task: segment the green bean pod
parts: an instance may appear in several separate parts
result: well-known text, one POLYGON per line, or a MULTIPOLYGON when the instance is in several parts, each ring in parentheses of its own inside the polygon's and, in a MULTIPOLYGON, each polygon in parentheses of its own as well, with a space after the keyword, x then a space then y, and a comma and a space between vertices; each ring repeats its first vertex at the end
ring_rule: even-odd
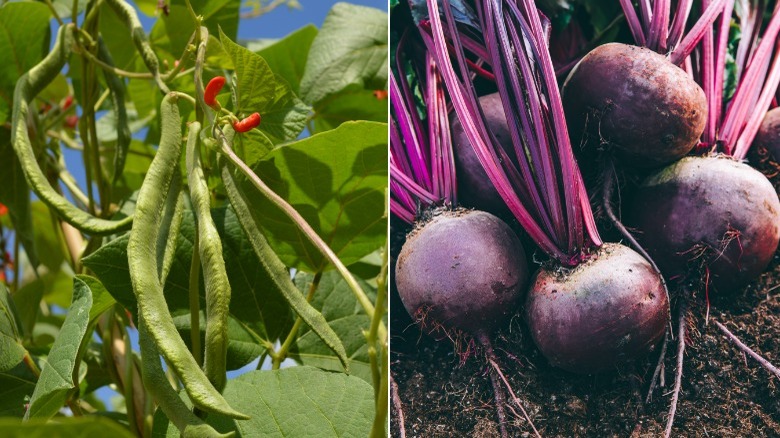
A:
POLYGON ((181 399, 168 380, 161 365, 159 353, 145 321, 141 315, 139 321, 139 342, 142 358, 142 374, 144 384, 168 418, 180 432, 182 437, 192 438, 221 437, 229 437, 234 436, 234 431, 227 434, 221 434, 215 430, 192 412, 181 399))
POLYGON ((36 195, 65 221, 81 231, 93 235, 105 235, 129 229, 134 218, 130 217, 115 221, 98 218, 76 207, 54 190, 37 163, 35 153, 29 135, 27 123, 30 103, 44 88, 56 78, 68 60, 74 42, 73 25, 68 24, 60 27, 54 46, 49 54, 37 65, 20 77, 15 87, 13 112, 12 114, 11 141, 28 183, 36 195))
MULTIPOLYGON (((220 155, 219 162, 223 181, 231 204, 242 228, 259 260, 272 279, 273 284, 284 297, 291 307, 301 318, 337 356, 345 370, 349 371, 349 364, 346 352, 342 342, 323 316, 309 303, 292 282, 288 272, 284 265, 270 246, 252 217, 249 206, 241 193, 231 172, 228 160, 220 155)), ((226 129, 225 136, 230 137, 231 131, 226 129)))
POLYGON ((238 419, 249 419, 246 415, 233 410, 204 374, 187 348, 176 329, 166 303, 160 278, 158 245, 166 198, 181 155, 182 140, 181 135, 181 119, 177 103, 179 97, 174 93, 168 93, 161 104, 161 137, 159 149, 151 164, 138 195, 135 218, 127 249, 131 280, 138 304, 139 314, 144 319, 156 346, 164 356, 170 366, 182 381, 190 398, 197 407, 205 411, 220 413, 238 419))
POLYGON ((114 11, 126 24, 130 28, 133 41, 135 46, 147 68, 153 76, 155 81, 160 89, 164 93, 168 93, 170 90, 161 78, 159 70, 159 62, 156 55, 152 49, 146 34, 135 10, 131 5, 122 0, 105 0, 114 11))
POLYGON ((158 273, 160 279, 160 283, 164 286, 174 260, 175 252, 179 234, 184 215, 185 201, 181 185, 181 176, 178 167, 174 170, 174 174, 162 214, 160 229, 157 240, 157 251, 158 273))
POLYGON ((205 374, 218 390, 222 390, 226 383, 226 365, 228 333, 227 328, 231 290, 222 253, 221 239, 211 216, 209 188, 201 164, 198 140, 201 124, 193 121, 189 126, 189 132, 186 151, 186 159, 189 187, 197 226, 199 253, 205 282, 206 298, 206 328, 204 366, 205 374))
MULTIPOLYGON (((116 148, 114 156, 114 166, 113 183, 116 184, 123 171, 129 147, 132 139, 128 121, 128 117, 125 102, 125 83, 115 73, 107 69, 103 69, 104 76, 106 84, 111 96, 113 110, 116 121, 116 148)), ((97 57, 106 64, 113 67, 114 63, 110 53, 102 38, 98 39, 98 50, 97 57)))

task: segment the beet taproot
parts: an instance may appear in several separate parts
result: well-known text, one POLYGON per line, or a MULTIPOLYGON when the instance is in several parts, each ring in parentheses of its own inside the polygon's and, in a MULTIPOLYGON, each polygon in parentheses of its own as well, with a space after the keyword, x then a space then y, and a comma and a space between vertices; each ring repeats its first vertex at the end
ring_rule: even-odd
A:
POLYGON ((612 369, 629 360, 645 355, 655 347, 664 334, 669 312, 669 303, 660 276, 642 256, 625 246, 606 242, 586 261, 571 269, 558 267, 540 269, 532 282, 526 301, 525 310, 530 332, 535 344, 552 365, 574 373, 587 374, 612 369))
POLYGON ((513 231, 500 219, 486 212, 465 210, 441 211, 410 233, 399 254, 396 264, 395 283, 405 308, 425 331, 436 336, 443 334, 452 335, 452 329, 474 335, 488 334, 495 328, 505 323, 519 308, 528 280, 528 268, 521 243, 513 231))
POLYGON ((780 239, 780 200, 770 182, 759 172, 747 165, 725 156, 687 157, 653 174, 641 184, 628 208, 628 223, 638 231, 637 238, 656 261, 665 277, 670 278, 702 270, 701 274, 708 277, 714 289, 725 292, 737 289, 756 277, 765 269, 776 250, 780 239))

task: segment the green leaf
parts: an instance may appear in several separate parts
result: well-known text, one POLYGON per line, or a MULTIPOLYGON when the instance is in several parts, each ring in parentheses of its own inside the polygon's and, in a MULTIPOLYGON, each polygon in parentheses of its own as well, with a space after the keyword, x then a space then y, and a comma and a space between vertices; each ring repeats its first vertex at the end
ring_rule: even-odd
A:
POLYGON ((92 305, 92 296, 89 286, 78 277, 73 280, 73 300, 64 323, 48 357, 43 361, 44 365, 30 402, 30 409, 25 417, 47 419, 52 417, 66 402, 71 392, 78 388, 74 381, 76 377, 74 373, 80 347, 89 327, 89 312, 92 305))
MULTIPOLYGON (((10 416, 21 418, 25 412, 26 399, 34 390, 37 378, 24 362, 20 362, 14 367, 10 369, 0 371, 0 388, 2 388, 2 397, 0 397, 0 417, 10 416)), ((7 436, 0 427, 0 436, 7 436)))
MULTIPOLYGON (((368 346, 363 332, 369 330, 370 320, 354 297, 354 295, 339 273, 334 270, 324 273, 311 302, 312 306, 319 310, 344 344, 349 359, 350 373, 371 384, 372 378, 368 354, 368 346)), ((342 370, 340 360, 332 352, 308 327, 301 327, 296 341, 291 350, 291 357, 302 364, 334 371, 342 370)), ((295 284, 303 292, 307 291, 313 278, 312 274, 300 272, 296 275, 295 284)), ((362 288, 373 302, 376 296, 376 290, 363 281, 358 280, 362 288)))
POLYGON ((34 231, 35 229, 34 239, 36 251, 39 257, 41 264, 45 266, 51 271, 58 271, 65 260, 65 255, 62 244, 59 223, 53 220, 51 212, 47 206, 40 201, 35 201, 31 203, 32 221, 34 231))
POLYGON ((342 3, 335 3, 310 49, 305 72, 300 84, 301 97, 305 102, 313 104, 352 85, 356 84, 366 89, 386 89, 388 70, 387 58, 388 48, 388 17, 386 12, 373 8, 342 3))
POLYGON ((272 72, 268 64, 262 57, 235 43, 222 32, 220 38, 223 46, 233 61, 237 80, 238 110, 239 114, 248 115, 254 112, 259 112, 262 117, 262 122, 258 129, 267 135, 275 144, 281 142, 297 138, 304 128, 310 108, 295 96, 286 80, 272 72))
MULTIPOLYGON (((251 246, 244 236, 233 212, 225 209, 216 209, 211 212, 222 240, 223 254, 232 291, 230 310, 234 317, 248 326, 258 338, 271 342, 275 341, 288 329, 293 319, 289 307, 270 279, 270 275, 257 259, 251 246)), ((84 265, 93 271, 113 297, 136 316, 137 305, 130 281, 126 248, 129 235, 125 235, 105 245, 83 260, 84 265)), ((170 311, 174 316, 189 315, 189 271, 195 231, 193 214, 187 209, 182 224, 175 254, 165 287, 165 295, 170 311)), ((201 299, 201 308, 205 308, 205 297, 202 288, 199 292, 201 299)))
POLYGON ((6 55, 0 69, 0 124, 10 120, 14 88, 19 77, 40 61, 48 51, 50 35, 49 23, 50 13, 45 4, 36 2, 16 2, 3 5, 0 11, 0 52, 6 55))
POLYGON ((381 122, 387 122, 388 98, 376 95, 377 90, 366 89, 359 85, 350 85, 342 90, 325 98, 314 105, 314 133, 321 132, 333 129, 350 120, 365 120, 381 122))
MULTIPOLYGON (((266 184, 295 208, 347 266, 382 246, 386 236, 385 191, 387 184, 387 124, 361 121, 346 123, 335 129, 277 148, 262 159, 253 169, 266 184)), ((275 251, 286 265, 310 272, 318 272, 328 265, 326 260, 280 209, 260 194, 246 178, 236 178, 256 221, 262 229, 275 251)))
POLYGON ((116 302, 98 279, 88 275, 77 275, 76 278, 84 283, 88 287, 91 292, 92 300, 92 304, 89 311, 89 319, 90 325, 96 323, 98 318, 106 311, 112 307, 116 302))
POLYGON ((318 32, 316 27, 312 25, 308 25, 299 29, 279 40, 256 51, 256 53, 264 58, 270 67, 272 71, 284 78, 290 85, 292 92, 299 93, 299 85, 304 73, 308 54, 313 41, 318 32))
MULTIPOLYGON (((250 420, 237 422, 221 415, 209 415, 205 420, 219 432, 238 431, 242 437, 303 437, 307 436, 328 437, 364 437, 369 435, 374 415, 374 394, 372 386, 357 377, 323 371, 313 367, 293 367, 279 370, 250 372, 228 381, 224 394, 230 405, 251 416, 250 420)), ((179 432, 165 417, 161 412, 157 412, 154 419, 153 436, 179 437, 179 432)))
POLYGON ((22 328, 13 301, 7 288, 4 283, 0 282, 0 371, 6 371, 12 369, 22 361, 26 351, 21 342, 22 328))
POLYGON ((127 429, 116 422, 100 416, 88 416, 84 417, 63 417, 51 422, 39 421, 22 422, 21 420, 6 418, 0 419, 0 436, 8 438, 41 438, 64 437, 97 438, 109 437, 116 438, 133 438, 133 436, 127 429))
POLYGON ((31 207, 30 206, 30 191, 20 164, 10 141, 10 130, 4 127, 0 127, 0 162, 3 166, 0 172, 0 204, 7 206, 16 235, 23 247, 32 266, 36 269, 40 262, 35 249, 31 207))

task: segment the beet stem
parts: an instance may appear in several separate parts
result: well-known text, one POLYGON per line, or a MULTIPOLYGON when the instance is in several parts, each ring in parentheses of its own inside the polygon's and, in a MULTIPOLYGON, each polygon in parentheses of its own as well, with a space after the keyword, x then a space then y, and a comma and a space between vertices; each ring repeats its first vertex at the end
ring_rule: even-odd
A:
POLYGON ((714 321, 715 324, 726 336, 730 340, 744 353, 751 356, 754 359, 763 367, 768 371, 780 379, 780 370, 771 363, 746 345, 731 332, 722 324, 718 321, 714 321))
MULTIPOLYGON (((659 277, 668 301, 669 301, 669 293, 666 281, 660 270, 654 261, 641 245, 637 241, 622 223, 614 212, 611 201, 615 183, 615 169, 614 164, 610 159, 609 166, 605 166, 602 195, 603 195, 603 205, 606 213, 612 223, 637 252, 645 258, 650 264, 659 277)), ((671 315, 668 314, 667 321, 671 319, 671 315)))
POLYGON ((683 364, 685 345, 685 319, 687 312, 687 297, 683 296, 679 304, 678 313, 678 337, 677 360, 677 364, 673 394, 670 407, 664 436, 667 438, 671 437, 672 428, 676 411, 681 387, 682 379, 683 364))
POLYGON ((399 438, 406 438, 405 429, 405 421, 403 412, 403 408, 398 392, 398 387, 391 373, 390 376, 390 384, 392 404, 396 414, 397 420, 399 427, 399 438))
MULTIPOLYGON (((664 333, 664 338, 661 350, 654 373, 651 379, 647 396, 645 400, 646 405, 652 400, 652 395, 656 386, 656 383, 663 368, 669 338, 668 333, 668 326, 664 333)), ((663 378, 661 380, 663 383, 663 378)))

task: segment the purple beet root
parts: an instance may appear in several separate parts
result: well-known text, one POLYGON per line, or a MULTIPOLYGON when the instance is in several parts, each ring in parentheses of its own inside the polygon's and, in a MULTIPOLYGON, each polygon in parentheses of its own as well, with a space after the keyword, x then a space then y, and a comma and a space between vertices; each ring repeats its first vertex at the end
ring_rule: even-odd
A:
POLYGON ((777 248, 780 237, 780 202, 771 184, 761 173, 746 165, 727 157, 686 157, 649 177, 638 190, 628 210, 628 223, 638 230, 637 238, 654 259, 667 279, 686 274, 693 270, 701 270, 701 275, 706 275, 705 266, 709 272, 709 279, 714 289, 724 292, 735 290, 756 277, 765 269, 777 248))
POLYGON ((477 211, 443 211, 410 233, 398 257, 395 274, 396 286, 405 308, 425 331, 435 336, 452 336, 459 330, 474 335, 489 334, 494 328, 505 323, 518 310, 528 279, 527 263, 521 244, 514 232, 503 221, 488 213, 477 211))
POLYGON ((758 150, 760 155, 767 154, 776 162, 780 162, 780 106, 769 111, 764 118, 750 150, 758 150))
POLYGON ((652 351, 664 334, 669 312, 669 303, 660 277, 643 257, 627 247, 607 242, 588 260, 570 270, 558 268, 540 270, 533 281, 526 302, 526 317, 534 342, 552 365, 574 373, 587 374, 612 369, 619 364, 652 351))
MULTIPOLYGON (((456 174, 458 182, 458 191, 459 203, 464 206, 474 208, 503 216, 508 210, 502 198, 492 184, 476 155, 457 116, 453 114, 451 118, 451 135, 456 165, 456 174)), ((478 98, 488 123, 488 129, 492 131, 499 143, 507 154, 514 156, 511 136, 499 94, 495 93, 478 98)))
POLYGON ((562 98, 570 135, 573 145, 586 144, 588 148, 601 148, 605 146, 629 164, 649 168, 671 163, 683 157, 695 146, 705 127, 707 112, 707 102, 703 89, 681 69, 670 63, 666 57, 645 48, 616 43, 610 43, 598 47, 586 55, 571 72, 564 85, 562 98))

